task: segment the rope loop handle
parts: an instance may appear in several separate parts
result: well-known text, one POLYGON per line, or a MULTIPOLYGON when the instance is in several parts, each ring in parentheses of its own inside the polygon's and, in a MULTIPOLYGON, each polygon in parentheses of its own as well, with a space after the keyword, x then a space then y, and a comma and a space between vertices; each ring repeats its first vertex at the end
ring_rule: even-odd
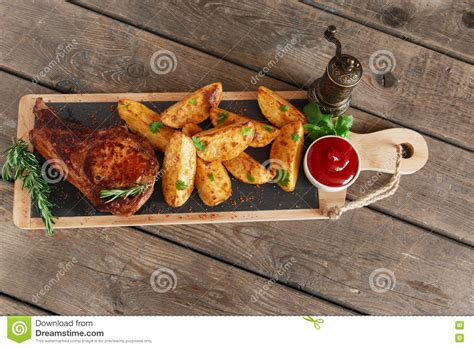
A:
POLYGON ((401 168, 402 152, 402 145, 397 145, 397 154, 395 166, 395 171, 389 182, 385 185, 369 194, 363 196, 356 200, 350 202, 342 207, 337 207, 339 206, 332 207, 325 211, 325 215, 329 217, 330 219, 335 220, 339 219, 344 212, 366 206, 388 197, 393 195, 397 191, 400 181, 401 176, 400 172, 401 168))

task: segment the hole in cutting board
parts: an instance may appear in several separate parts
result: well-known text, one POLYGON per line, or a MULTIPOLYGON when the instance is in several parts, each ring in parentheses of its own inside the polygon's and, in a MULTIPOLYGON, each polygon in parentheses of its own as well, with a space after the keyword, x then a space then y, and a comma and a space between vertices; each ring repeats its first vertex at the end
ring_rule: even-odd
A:
POLYGON ((414 149, 413 145, 412 145, 408 143, 404 143, 400 144, 402 147, 402 158, 407 159, 411 158, 412 157, 414 153, 414 149))

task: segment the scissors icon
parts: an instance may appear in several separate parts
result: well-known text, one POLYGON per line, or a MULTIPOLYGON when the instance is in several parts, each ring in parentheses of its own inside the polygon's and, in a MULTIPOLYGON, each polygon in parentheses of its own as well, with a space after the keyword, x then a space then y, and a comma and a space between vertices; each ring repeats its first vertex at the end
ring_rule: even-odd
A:
POLYGON ((304 319, 304 320, 312 322, 314 327, 316 330, 320 330, 321 326, 322 325, 319 325, 324 323, 324 320, 320 318, 315 319, 310 316, 306 316, 302 318, 304 319))

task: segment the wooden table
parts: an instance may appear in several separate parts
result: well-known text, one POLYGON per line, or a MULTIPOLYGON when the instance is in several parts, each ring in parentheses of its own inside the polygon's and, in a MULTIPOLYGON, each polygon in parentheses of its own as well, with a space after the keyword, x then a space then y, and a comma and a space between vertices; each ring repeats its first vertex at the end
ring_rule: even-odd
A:
MULTIPOLYGON (((351 112, 355 118, 354 132, 370 132, 395 126, 411 128, 425 135, 431 154, 427 164, 420 172, 403 178, 397 194, 374 205, 344 214, 339 221, 241 223, 237 224, 58 230, 55 238, 47 237, 43 231, 21 231, 12 224, 12 183, 1 181, 0 314, 28 313, 35 314, 309 314, 474 314, 474 204, 473 111, 474 14, 468 0, 436 2, 412 1, 408 7, 404 1, 317 1, 193 1, 153 2, 81 0, 70 3, 53 1, 1 1, 0 40, 0 143, 3 151, 16 133, 17 106, 20 96, 31 93, 81 93, 186 91, 220 80, 227 91, 255 90, 259 83, 275 90, 301 89, 322 74, 335 49, 321 37, 328 24, 335 24, 344 49, 360 59, 366 72, 354 93, 351 112), (155 74, 150 65, 151 56, 159 50, 170 50, 177 58, 176 70, 166 74, 155 74), (379 50, 390 50, 396 63, 392 70, 379 76, 369 69, 369 58, 379 50), (163 293, 155 292, 149 279, 160 266, 172 271, 176 277, 175 288, 163 293), (388 270, 392 284, 373 284, 382 269, 388 270), (251 78, 266 66, 269 73, 254 85, 251 78), (277 53, 291 44, 282 57, 277 53)), ((372 190, 388 180, 366 172, 350 190, 349 199, 354 199, 369 185, 372 190)))

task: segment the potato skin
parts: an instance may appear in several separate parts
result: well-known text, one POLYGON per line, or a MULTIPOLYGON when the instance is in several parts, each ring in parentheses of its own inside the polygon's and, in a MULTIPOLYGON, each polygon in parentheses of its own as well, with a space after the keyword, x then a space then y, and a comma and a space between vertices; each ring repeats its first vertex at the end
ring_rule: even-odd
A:
POLYGON ((274 125, 279 128, 280 128, 290 122, 299 121, 304 124, 307 123, 306 117, 299 110, 278 94, 263 86, 259 86, 258 91, 258 103, 263 115, 274 125), (283 111, 279 109, 284 105, 289 110, 283 111))
POLYGON ((127 126, 132 132, 140 134, 148 140, 156 150, 164 152, 165 149, 168 142, 175 130, 165 126, 158 128, 154 134, 150 128, 150 125, 154 122, 160 122, 160 115, 143 104, 129 99, 119 99, 117 109, 120 118, 126 122, 127 126))
POLYGON ((236 178, 244 183, 257 185, 266 183, 273 179, 274 175, 257 161, 243 151, 239 156, 230 160, 223 162, 226 169, 236 178))
POLYGON ((167 126, 173 128, 181 128, 188 123, 193 123, 197 124, 202 122, 208 118, 210 108, 218 105, 222 96, 222 84, 218 82, 203 87, 187 96, 180 101, 172 105, 161 114, 161 121, 167 126))
POLYGON ((253 122, 240 123, 236 123, 226 126, 210 129, 196 134, 195 136, 204 146, 204 152, 197 148, 197 155, 203 160, 208 162, 229 160, 236 157, 246 149, 254 137, 255 129, 253 122))
MULTIPOLYGON (((215 206, 227 200, 232 195, 231 180, 225 168, 222 163, 217 161, 211 162, 206 162, 197 156, 196 161, 196 166, 195 185, 202 201, 209 206, 215 206)), ((202 128, 195 124, 189 123, 182 128, 183 133, 190 137, 202 131, 202 128)))
POLYGON ((165 202, 172 207, 178 207, 184 204, 190 196, 194 187, 194 178, 196 171, 196 151, 191 139, 181 132, 175 131, 170 140, 165 150, 163 165, 162 186, 165 202), (184 189, 179 189, 179 181, 183 183, 184 189))
POLYGON ((303 152, 304 135, 304 131, 302 123, 298 121, 287 124, 280 129, 280 133, 273 143, 270 152, 270 158, 272 163, 271 167, 271 171, 276 175, 276 179, 281 179, 283 173, 280 171, 284 170, 287 171, 288 177, 287 183, 281 182, 284 180, 280 180, 276 183, 285 191, 290 192, 294 191, 296 185, 303 152))
POLYGON ((251 119, 242 115, 241 115, 216 107, 210 109, 210 120, 214 127, 225 126, 237 122, 243 122, 252 121, 255 126, 255 134, 253 139, 249 146, 255 148, 264 147, 271 143, 279 133, 279 129, 273 126, 257 121, 251 119), (221 114, 225 115, 225 118, 220 117, 221 114))
POLYGON ((225 168, 222 163, 217 161, 213 162, 206 162, 199 158, 197 158, 197 164, 195 180, 195 184, 197 188, 199 196, 204 203, 209 206, 215 206, 227 200, 232 195, 231 180, 225 168))
POLYGON ((181 131, 186 135, 189 137, 191 137, 198 133, 202 132, 203 131, 201 127, 198 125, 193 123, 189 123, 184 125, 181 131))

